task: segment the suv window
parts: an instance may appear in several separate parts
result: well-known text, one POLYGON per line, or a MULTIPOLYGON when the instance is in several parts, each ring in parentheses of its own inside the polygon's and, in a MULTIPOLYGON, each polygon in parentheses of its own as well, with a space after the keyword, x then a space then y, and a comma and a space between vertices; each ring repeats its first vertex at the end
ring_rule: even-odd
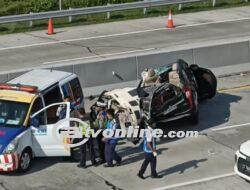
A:
POLYGON ((168 89, 164 89, 166 90, 161 94, 161 96, 163 103, 164 103, 170 100, 175 97, 175 93, 173 89, 169 88, 168 89))
POLYGON ((70 80, 70 84, 73 94, 74 98, 75 99, 73 100, 78 102, 82 100, 83 99, 83 95, 80 83, 78 79, 79 78, 77 78, 73 79, 71 82, 70 80))
POLYGON ((63 100, 62 101, 62 96, 60 90, 58 86, 56 86, 56 87, 48 91, 43 97, 44 97, 45 105, 46 106, 47 106, 54 103, 62 102, 63 100))
POLYGON ((153 110, 157 110, 161 109, 162 106, 167 102, 176 96, 175 92, 172 88, 168 88, 156 94, 153 98, 151 106, 152 106, 153 110))

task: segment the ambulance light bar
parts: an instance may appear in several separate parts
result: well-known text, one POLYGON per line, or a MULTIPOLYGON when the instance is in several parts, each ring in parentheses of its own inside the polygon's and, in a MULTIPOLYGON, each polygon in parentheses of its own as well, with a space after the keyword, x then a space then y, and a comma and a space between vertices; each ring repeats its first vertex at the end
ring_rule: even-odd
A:
POLYGON ((34 86, 23 85, 17 84, 12 84, 0 83, 0 90, 13 90, 26 92, 33 93, 37 93, 38 91, 38 87, 34 86))

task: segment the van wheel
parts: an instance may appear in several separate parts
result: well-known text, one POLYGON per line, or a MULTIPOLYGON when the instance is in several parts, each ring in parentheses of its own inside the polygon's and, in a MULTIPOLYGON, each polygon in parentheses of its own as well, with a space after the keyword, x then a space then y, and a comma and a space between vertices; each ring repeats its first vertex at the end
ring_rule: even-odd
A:
MULTIPOLYGON (((80 147, 78 146, 79 147, 75 147, 71 148, 71 155, 70 160, 73 162, 79 162, 80 160, 80 147)), ((74 139, 73 142, 73 144, 79 142, 79 140, 78 139, 74 139)))
POLYGON ((71 157, 70 158, 72 162, 79 162, 80 160, 80 152, 79 148, 75 147, 77 148, 72 148, 71 151, 71 157))
POLYGON ((22 172, 26 172, 30 169, 32 160, 32 154, 30 150, 28 149, 26 149, 26 151, 25 149, 21 155, 19 162, 19 171, 22 172))

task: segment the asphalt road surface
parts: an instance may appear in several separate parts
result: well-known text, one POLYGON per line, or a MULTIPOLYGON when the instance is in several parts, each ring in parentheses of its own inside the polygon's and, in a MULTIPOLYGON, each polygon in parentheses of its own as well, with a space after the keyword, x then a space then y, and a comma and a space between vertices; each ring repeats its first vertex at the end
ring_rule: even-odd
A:
POLYGON ((0 72, 34 67, 54 65, 67 62, 71 62, 75 60, 91 60, 124 54, 132 54, 140 52, 145 52, 165 48, 173 49, 180 46, 190 48, 194 44, 204 44, 214 42, 225 42, 244 38, 249 39, 250 31, 250 11, 249 7, 243 7, 239 8, 229 9, 177 15, 174 17, 177 28, 170 30, 166 28, 166 17, 151 18, 136 20, 95 25, 56 29, 57 34, 53 36, 47 36, 45 31, 6 35, 0 36, 0 72))
POLYGON ((249 183, 237 176, 233 171, 234 163, 234 154, 240 144, 244 141, 249 140, 250 134, 249 114, 250 90, 249 84, 250 74, 219 78, 219 89, 225 89, 219 91, 216 97, 201 104, 200 109, 200 123, 196 126, 189 125, 187 120, 169 123, 161 126, 165 133, 171 130, 197 130, 201 134, 196 138, 174 139, 161 139, 158 143, 158 164, 157 169, 159 173, 164 176, 162 179, 150 179, 150 169, 145 173, 146 180, 139 179, 136 175, 139 169, 143 159, 143 152, 140 148, 129 143, 118 145, 119 153, 123 158, 123 162, 122 166, 109 169, 102 166, 92 167, 91 166, 86 169, 81 169, 77 168, 77 163, 72 163, 66 158, 43 158, 35 159, 31 171, 25 174, 12 173, 0 175, 0 190, 60 189, 119 189, 144 189, 203 190, 211 190, 215 189, 226 190, 249 190, 249 183))
MULTIPOLYGON (((140 148, 129 143, 119 145, 119 153, 124 157, 122 166, 109 169, 100 166, 95 168, 81 169, 77 168, 77 163, 72 163, 66 158, 43 158, 35 159, 31 171, 25 174, 12 173, 0 175, 0 190, 61 189, 170 189, 177 190, 181 189, 204 190, 216 189, 249 190, 249 184, 234 174, 233 168, 234 164, 234 154, 240 144, 250 138, 249 104, 250 100, 249 74, 225 77, 219 79, 219 89, 223 89, 213 99, 200 104, 200 123, 196 126, 189 125, 186 120, 166 124, 161 127, 166 133, 171 130, 197 130, 201 134, 196 138, 174 139, 161 139, 158 143, 159 154, 158 159, 158 172, 165 177, 161 179, 150 179, 148 170, 146 174, 148 180, 142 181, 136 176, 143 159, 143 152, 140 148)), ((215 42, 249 38, 250 32, 250 11, 249 7, 186 14, 175 16, 176 29, 172 30, 165 29, 166 17, 144 19, 105 24, 56 29, 57 34, 53 36, 47 36, 44 31, 0 36, 0 72, 26 68, 58 64, 65 61, 72 61, 76 59, 91 60, 102 57, 112 56, 123 53, 128 54, 155 49, 167 48, 172 49, 182 46, 190 48, 190 44, 203 44, 215 42)))

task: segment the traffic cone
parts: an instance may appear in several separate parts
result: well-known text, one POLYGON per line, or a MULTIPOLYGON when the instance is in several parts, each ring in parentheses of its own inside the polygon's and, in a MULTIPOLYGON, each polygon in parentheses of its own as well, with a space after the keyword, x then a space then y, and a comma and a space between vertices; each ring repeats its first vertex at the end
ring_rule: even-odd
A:
POLYGON ((50 18, 48 22, 48 30, 47 34, 49 35, 53 35, 54 33, 53 20, 53 18, 50 18))
POLYGON ((173 21, 172 12, 170 8, 169 13, 168 19, 167 28, 174 28, 174 22, 173 21))

